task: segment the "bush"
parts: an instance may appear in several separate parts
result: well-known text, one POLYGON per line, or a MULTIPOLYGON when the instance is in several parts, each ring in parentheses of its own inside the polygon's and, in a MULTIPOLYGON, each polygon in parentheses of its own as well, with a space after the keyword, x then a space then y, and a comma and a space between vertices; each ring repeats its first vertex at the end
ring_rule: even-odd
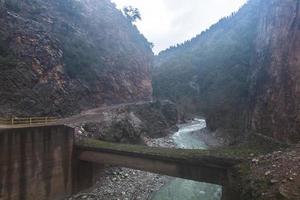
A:
POLYGON ((8 38, 4 36, 4 35, 0 33, 0 65, 1 69, 2 69, 6 67, 12 67, 16 65, 17 65, 17 59, 14 54, 9 48, 8 38))
POLYGON ((69 15, 73 17, 79 17, 80 15, 81 10, 81 6, 80 2, 73 0, 57 0, 58 4, 58 6, 59 10, 63 12, 63 13, 67 13, 69 15))
POLYGON ((11 55, 5 56, 1 56, 0 54, 0 68, 2 69, 14 67, 18 64, 18 62, 15 56, 11 55))
POLYGON ((15 12, 20 12, 21 10, 20 1, 18 0, 5 0, 4 4, 6 8, 15 12))

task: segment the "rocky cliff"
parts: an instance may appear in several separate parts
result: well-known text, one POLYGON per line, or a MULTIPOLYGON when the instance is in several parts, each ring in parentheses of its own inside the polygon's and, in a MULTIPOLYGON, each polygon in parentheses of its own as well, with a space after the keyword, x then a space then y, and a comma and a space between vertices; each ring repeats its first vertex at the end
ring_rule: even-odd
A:
POLYGON ((262 1, 261 10, 259 19, 257 36, 255 41, 256 43, 250 78, 250 93, 249 102, 250 106, 249 110, 250 114, 248 127, 258 132, 272 136, 280 140, 291 142, 296 142, 300 140, 300 114, 299 110, 300 106, 300 31, 300 12, 299 10, 300 0, 287 0, 283 1, 277 0, 270 1, 262 1))
POLYGON ((208 126, 212 130, 223 129, 236 130, 240 133, 253 131, 264 134, 285 142, 296 142, 300 140, 299 111, 299 70, 300 66, 299 59, 300 54, 299 49, 300 41, 299 26, 299 0, 288 0, 284 1, 276 0, 265 1, 261 0, 252 0, 231 16, 223 19, 206 31, 189 41, 175 48, 171 48, 159 55, 156 60, 156 66, 153 73, 154 77, 154 95, 159 98, 168 98, 173 100, 187 111, 196 111, 206 117, 208 126))
POLYGON ((81 110, 109 104, 145 100, 151 99, 152 93, 151 81, 149 71, 152 64, 153 55, 149 44, 132 23, 108 0, 85 0, 81 1, 69 0, 27 0, 23 1, 13 0, 0 0, 0 90, 0 114, 5 116, 10 115, 67 115, 79 112, 81 110))

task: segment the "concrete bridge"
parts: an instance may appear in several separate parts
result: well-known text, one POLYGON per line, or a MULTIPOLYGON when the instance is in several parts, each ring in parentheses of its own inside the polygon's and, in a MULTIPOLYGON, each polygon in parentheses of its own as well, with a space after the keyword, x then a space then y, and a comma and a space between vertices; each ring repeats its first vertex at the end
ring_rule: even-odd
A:
POLYGON ((86 140, 76 145, 77 154, 77 158, 82 161, 101 164, 106 164, 116 166, 121 166, 165 175, 198 181, 222 185, 226 184, 228 176, 228 171, 234 166, 240 162, 240 160, 225 155, 221 155, 213 151, 201 150, 192 150, 178 149, 162 148, 141 146, 109 143, 95 140, 86 140))
POLYGON ((49 126, 22 128, 0 129, 0 200, 13 200, 22 199, 26 200, 41 199, 48 199, 50 200, 61 199, 66 196, 92 186, 97 175, 104 165, 120 166, 152 172, 177 177, 222 185, 226 185, 228 181, 228 176, 233 167, 242 161, 226 151, 222 152, 214 151, 172 149, 108 143, 94 140, 86 140, 76 144, 74 140, 74 129, 64 126, 55 125, 49 126))

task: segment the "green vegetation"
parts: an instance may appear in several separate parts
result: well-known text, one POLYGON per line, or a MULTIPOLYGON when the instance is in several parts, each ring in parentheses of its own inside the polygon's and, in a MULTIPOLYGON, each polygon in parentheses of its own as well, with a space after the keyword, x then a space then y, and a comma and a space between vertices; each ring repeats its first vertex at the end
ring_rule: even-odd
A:
POLYGON ((247 159, 251 153, 256 155, 267 152, 265 150, 256 146, 244 145, 246 146, 230 147, 210 150, 188 149, 184 149, 164 148, 158 147, 154 148, 145 146, 137 145, 123 144, 106 142, 98 140, 87 139, 79 142, 77 145, 80 148, 97 148, 115 151, 116 152, 121 152, 125 153, 127 152, 147 155, 151 156, 161 156, 166 158, 169 157, 193 161, 200 159, 207 156, 218 158, 224 158, 233 159, 231 163, 238 163, 243 160, 247 159))
POLYGON ((123 10, 123 11, 125 15, 131 22, 135 22, 135 21, 143 19, 141 17, 141 15, 138 9, 136 8, 131 7, 133 6, 127 6, 129 7, 125 7, 123 10))
POLYGON ((79 1, 73 0, 56 0, 58 4, 58 9, 62 12, 63 12, 73 17, 80 17, 81 11, 81 5, 79 1))
POLYGON ((140 154, 158 156, 173 157, 182 158, 182 157, 186 158, 197 157, 206 156, 210 155, 209 151, 205 150, 192 150, 164 148, 159 147, 155 148, 139 145, 122 144, 116 143, 104 142, 104 141, 89 139, 87 139, 82 141, 76 145, 83 148, 87 147, 88 148, 96 148, 105 149, 122 152, 127 152, 140 154))
POLYGON ((4 4, 6 8, 15 12, 19 12, 21 11, 20 0, 5 0, 4 3, 4 4))
MULTIPOLYGON (((64 26, 57 27, 57 29, 55 32, 57 38, 61 41, 62 45, 63 55, 63 59, 65 66, 65 70, 68 75, 72 78, 79 78, 87 82, 91 82, 95 79, 97 75, 96 71, 101 72, 105 66, 101 58, 102 52, 100 52, 98 48, 81 35, 76 32, 75 27, 71 26, 68 24, 64 24, 64 26)), ((57 0, 58 4, 58 10, 75 20, 79 23, 80 19, 82 5, 78 1, 72 0, 57 0)))
POLYGON ((0 54, 0 67, 3 69, 13 67, 17 65, 18 64, 17 60, 14 55, 2 56, 0 54))
POLYGON ((93 23, 89 23, 91 19, 82 16, 85 6, 82 2, 74 0, 56 0, 57 2, 58 10, 68 19, 68 23, 57 24, 55 28, 55 37, 58 38, 62 45, 63 57, 63 61, 65 65, 65 70, 71 78, 78 78, 85 81, 90 85, 95 80, 102 76, 105 70, 120 70, 126 68, 130 68, 132 64, 132 58, 136 58, 138 54, 148 51, 150 55, 149 45, 147 41, 138 31, 122 14, 122 13, 116 10, 112 13, 112 4, 109 0, 100 1, 94 5, 97 12, 93 19, 93 23), (122 32, 121 36, 117 33, 122 32), (143 50, 138 52, 137 49, 143 50))
POLYGON ((226 128, 236 129, 240 128, 245 120, 243 118, 243 108, 246 106, 247 102, 249 84, 248 79, 251 57, 253 54, 255 37, 258 18, 258 10, 256 4, 250 2, 234 15, 223 19, 206 31, 191 40, 162 52, 158 57, 156 61, 156 66, 153 72, 153 83, 154 95, 158 98, 166 98, 174 101, 188 112, 197 112, 205 116, 209 125, 214 124, 217 127, 209 127, 213 129, 226 124, 226 128))
POLYGON ((9 48, 8 42, 8 38, 4 36, 4 35, 0 33, 0 65, 1 69, 4 69, 13 67, 17 65, 17 60, 15 56, 11 50, 9 48))
POLYGON ((94 79, 96 74, 95 73, 93 69, 93 67, 97 67, 98 71, 99 70, 103 69, 103 65, 101 60, 98 53, 98 55, 97 56, 97 51, 91 46, 89 46, 83 41, 79 38, 72 34, 71 34, 66 39, 64 35, 63 37, 65 38, 63 44, 63 48, 64 54, 63 56, 64 62, 66 66, 66 71, 71 78, 74 78, 79 77, 84 79, 88 81, 94 79))

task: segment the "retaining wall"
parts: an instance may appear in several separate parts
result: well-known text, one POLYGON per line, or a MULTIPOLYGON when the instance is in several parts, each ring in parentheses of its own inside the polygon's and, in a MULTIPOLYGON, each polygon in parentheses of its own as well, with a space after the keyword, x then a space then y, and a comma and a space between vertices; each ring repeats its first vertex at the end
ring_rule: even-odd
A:
POLYGON ((65 126, 50 126, 46 127, 23 128, 15 129, 5 129, 0 130, 0 200, 52 200, 61 199, 67 195, 72 193, 72 167, 73 141, 73 129, 65 126))

